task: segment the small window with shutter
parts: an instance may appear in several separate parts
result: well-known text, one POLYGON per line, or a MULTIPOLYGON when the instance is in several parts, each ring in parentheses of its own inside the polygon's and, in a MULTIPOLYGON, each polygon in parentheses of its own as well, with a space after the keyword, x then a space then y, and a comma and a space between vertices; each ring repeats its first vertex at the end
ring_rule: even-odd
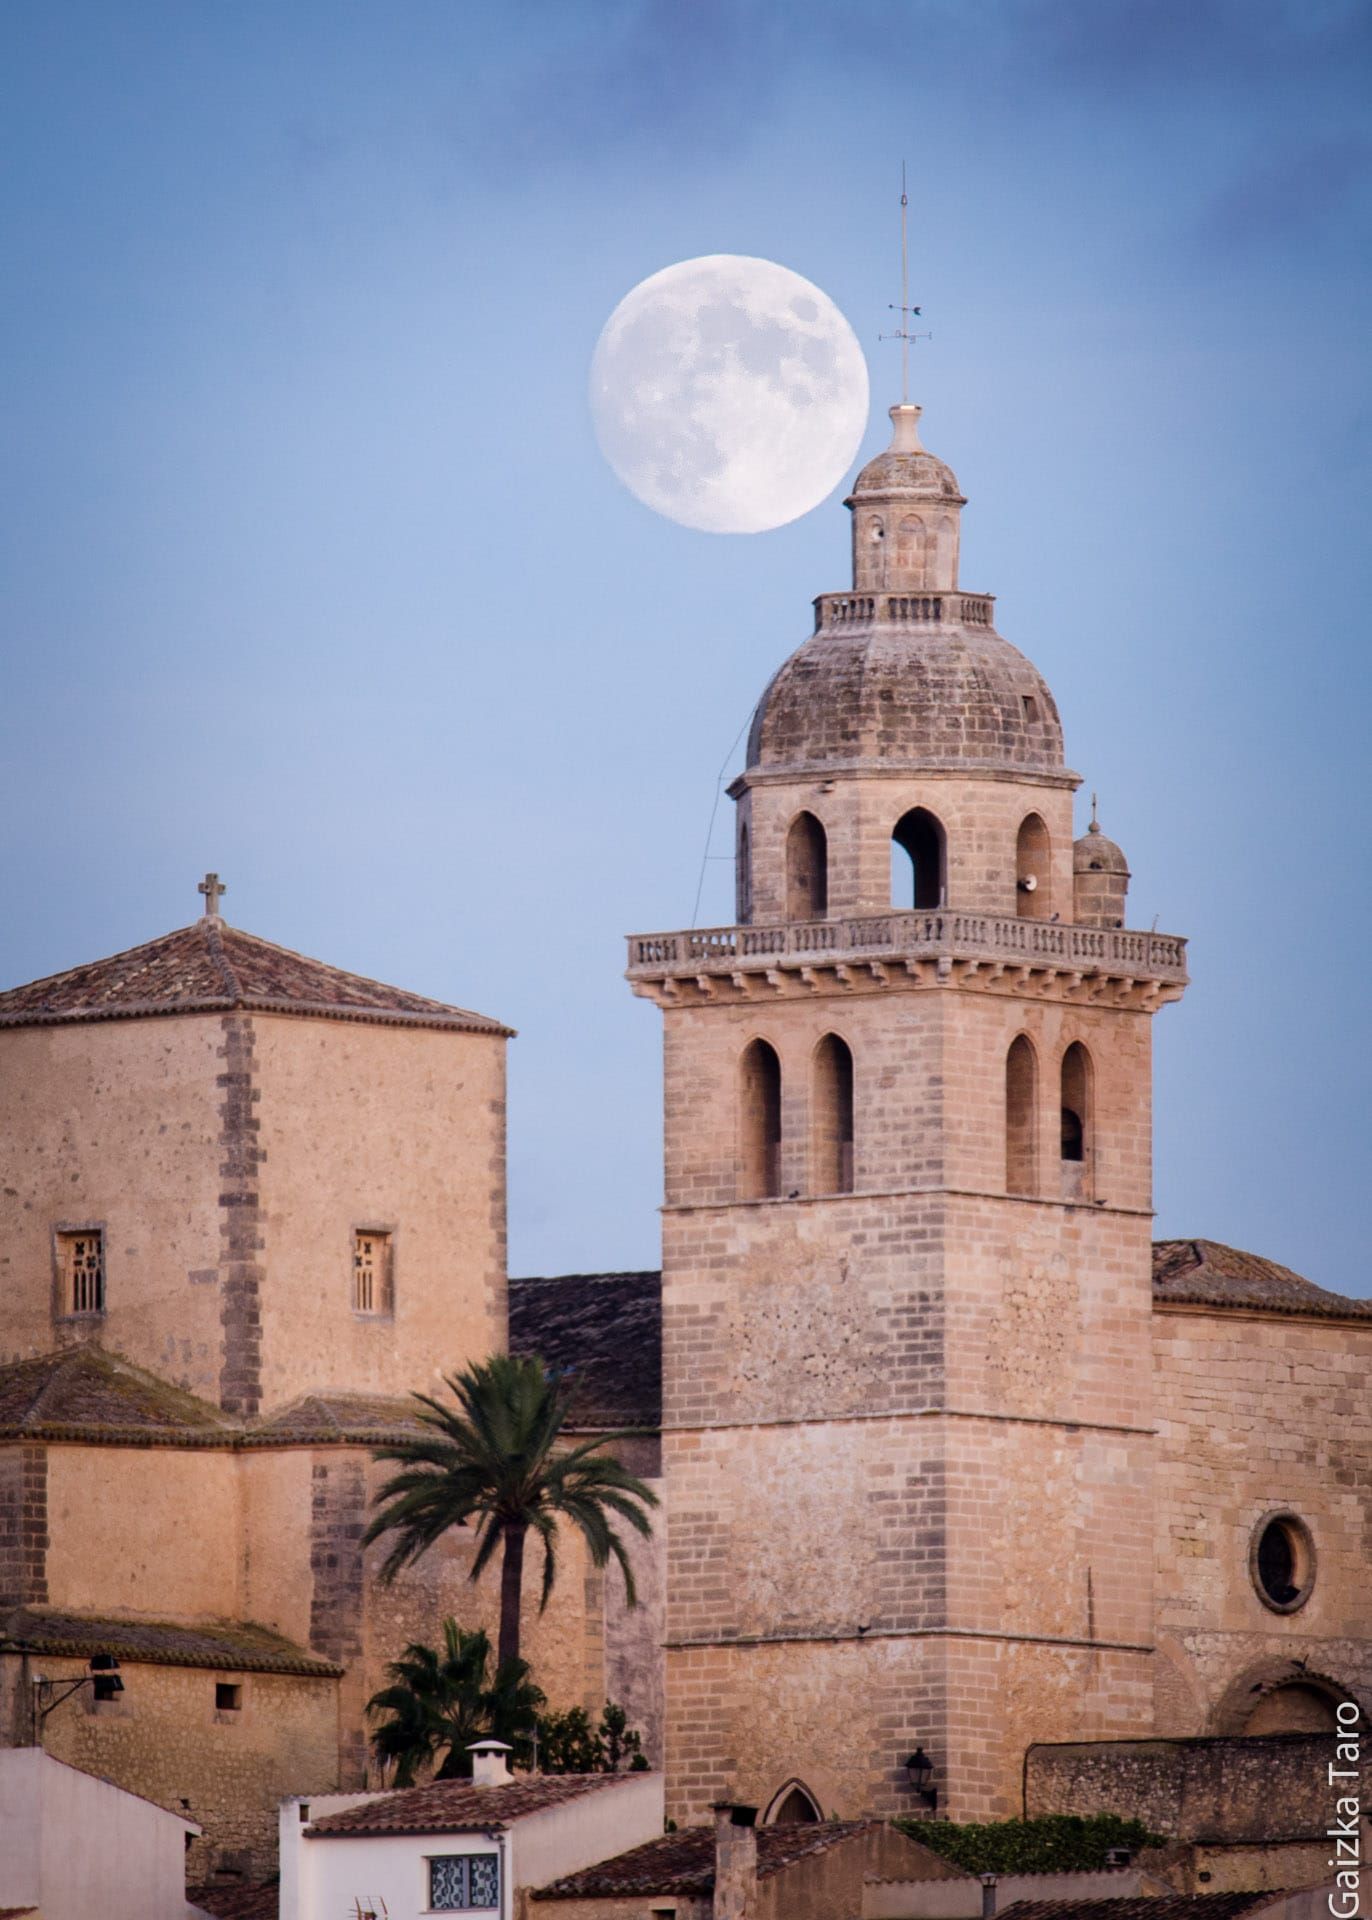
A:
POLYGON ((58 1274, 59 1313, 66 1317, 99 1315, 105 1312, 106 1297, 103 1229, 93 1227, 58 1231, 55 1236, 58 1274))
POLYGON ((366 1228, 355 1230, 353 1238, 353 1308, 358 1314, 385 1317, 393 1314, 393 1262, 392 1234, 389 1230, 366 1228))

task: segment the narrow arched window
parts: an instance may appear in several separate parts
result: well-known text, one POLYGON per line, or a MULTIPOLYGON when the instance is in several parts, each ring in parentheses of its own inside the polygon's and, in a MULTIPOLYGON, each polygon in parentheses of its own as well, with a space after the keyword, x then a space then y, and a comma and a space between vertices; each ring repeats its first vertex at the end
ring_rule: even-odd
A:
POLYGON ((942 825, 934 815, 918 806, 906 813, 895 826, 892 835, 892 906, 903 909, 936 908, 944 903, 946 882, 946 839, 942 825))
POLYGON ((1090 1057, 1081 1042, 1072 1042, 1063 1056, 1061 1072, 1061 1156, 1068 1193, 1084 1194, 1089 1176, 1092 1140, 1092 1071, 1090 1057))
POLYGON ((744 1050, 741 1063, 740 1096, 740 1197, 747 1199, 776 1198, 780 1191, 781 1163, 781 1070, 777 1053, 766 1041, 757 1038, 744 1050))
POLYGON ((1016 892, 1017 912, 1020 917, 1051 918, 1051 844, 1045 823, 1037 813, 1030 813, 1022 823, 1017 838, 1016 861, 1016 892))
POLYGON ((1013 1042, 1007 1055, 1005 1100, 1006 1112, 1006 1191, 1011 1194, 1030 1195, 1038 1190, 1037 1161, 1037 1063, 1033 1046, 1026 1036, 1020 1035, 1013 1042))
POLYGON ((854 1188, 854 1117, 853 1058, 848 1044, 837 1035, 828 1034, 819 1042, 814 1058, 811 1115, 811 1191, 816 1194, 850 1193, 854 1188))
POLYGON ((821 822, 810 812, 800 812, 792 822, 787 837, 787 919, 793 921, 821 918, 827 911, 827 835, 821 822))
POLYGON ((738 836, 736 863, 736 908, 739 924, 750 923, 752 910, 752 883, 749 827, 745 821, 740 824, 738 836))

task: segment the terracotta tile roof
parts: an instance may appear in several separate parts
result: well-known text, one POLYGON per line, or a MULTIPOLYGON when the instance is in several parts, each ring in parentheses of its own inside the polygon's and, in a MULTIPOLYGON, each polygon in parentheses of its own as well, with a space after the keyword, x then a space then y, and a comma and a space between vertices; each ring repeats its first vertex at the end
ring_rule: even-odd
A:
POLYGON ((186 1898, 189 1904, 213 1916, 215 1920, 279 1920, 279 1881, 267 1883, 221 1883, 187 1887, 186 1898))
POLYGON ((402 1434, 409 1435, 426 1431, 417 1418, 413 1402, 405 1397, 339 1393, 306 1395, 273 1412, 253 1425, 254 1438, 343 1438, 360 1444, 402 1434))
MULTIPOLYGON (((712 1827, 693 1827, 659 1837, 627 1852, 556 1881, 532 1894, 535 1900, 652 1895, 709 1895, 714 1888, 715 1836, 712 1827)), ((766 1878, 867 1830, 873 1822, 861 1821, 766 1826, 758 1828, 758 1878, 766 1878)))
POLYGON ((1154 1300, 1253 1309, 1304 1316, 1372 1319, 1372 1299, 1349 1298, 1327 1291, 1270 1260, 1207 1239, 1156 1241, 1153 1248, 1154 1300))
POLYGON ((661 1275, 657 1270, 528 1278, 511 1281, 509 1291, 510 1347, 515 1353, 537 1353, 555 1369, 574 1375, 570 1422, 582 1429, 659 1428, 662 1404, 661 1275))
POLYGON ((186 1887, 186 1897, 192 1906, 215 1916, 215 1920, 280 1920, 280 1882, 272 1881, 247 1886, 241 1883, 186 1887))
POLYGON ((1001 1910, 996 1920, 1068 1920, 1235 1920, 1241 1915, 1284 1898, 1284 1892, 1271 1890, 1187 1895, 1107 1897, 1014 1902, 1001 1910))
POLYGON ((133 949, 0 994, 0 1027, 59 1024, 113 1018, 231 1010, 266 1011, 509 1035, 512 1030, 486 1017, 352 974, 278 946, 207 915, 187 926, 133 949))
POLYGON ((231 1621, 186 1624, 88 1615, 37 1606, 15 1608, 0 1614, 0 1652, 24 1651, 85 1659, 95 1652, 106 1652, 130 1662, 236 1671, 272 1672, 312 1677, 337 1677, 344 1669, 257 1624, 231 1621))
POLYGON ((188 1434, 211 1437, 231 1435, 235 1428, 215 1407, 119 1357, 89 1345, 0 1366, 0 1438, 33 1437, 77 1437, 97 1433, 107 1438, 114 1434, 136 1440, 149 1435, 188 1434))
POLYGON ((553 1776, 516 1775, 508 1784, 480 1788, 465 1780, 442 1781, 377 1797, 367 1803, 320 1817, 304 1830, 309 1836, 330 1837, 361 1835, 448 1833, 506 1830, 515 1821, 593 1792, 615 1788, 632 1775, 585 1774, 553 1776))

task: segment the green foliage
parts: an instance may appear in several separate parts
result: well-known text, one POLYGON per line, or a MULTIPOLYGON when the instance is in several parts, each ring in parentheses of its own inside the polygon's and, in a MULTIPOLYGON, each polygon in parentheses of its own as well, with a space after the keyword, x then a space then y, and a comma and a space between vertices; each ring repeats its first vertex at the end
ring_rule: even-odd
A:
POLYGON ((370 1741, 376 1760, 392 1771, 391 1784, 397 1788, 412 1786, 419 1771, 437 1778, 471 1777, 471 1758, 465 1748, 480 1738, 497 1738, 513 1744, 545 1703, 544 1693, 530 1680, 528 1664, 521 1660, 503 1664, 488 1683, 491 1647, 485 1631, 464 1632, 451 1617, 443 1621, 443 1645, 438 1649, 414 1642, 386 1669, 392 1683, 375 1694, 367 1704, 367 1714, 377 1722, 370 1741))
POLYGON ((629 1605, 637 1603, 632 1571, 616 1522, 623 1522, 645 1537, 652 1532, 649 1510, 658 1504, 657 1495, 604 1448, 627 1433, 609 1434, 569 1446, 562 1439, 569 1398, 569 1381, 552 1377, 537 1357, 497 1354, 446 1378, 451 1404, 414 1394, 424 1435, 376 1450, 375 1458, 401 1465, 375 1496, 378 1510, 362 1537, 365 1545, 388 1533, 395 1536, 380 1571, 388 1582, 454 1527, 474 1522, 476 1549, 470 1572, 478 1580, 499 1548, 503 1553, 499 1657, 511 1660, 519 1654, 519 1594, 526 1535, 535 1534, 542 1549, 541 1608, 546 1606, 555 1582, 558 1524, 565 1519, 581 1533, 596 1568, 614 1558, 623 1573, 629 1605))
MULTIPOLYGON (((538 1766, 542 1773, 560 1774, 637 1772, 647 1770, 648 1764, 642 1752, 641 1734, 628 1727, 626 1711, 614 1702, 606 1702, 597 1727, 583 1708, 577 1706, 563 1713, 552 1713, 538 1716, 538 1766)), ((532 1759, 532 1743, 526 1739, 520 1744, 520 1757, 532 1759)))
POLYGON ((1143 1823, 1107 1813, 1086 1817, 1054 1815, 1027 1820, 958 1824, 943 1820, 898 1819, 894 1823, 899 1829, 968 1872, 1004 1874, 1038 1872, 1095 1871, 1105 1868, 1108 1851, 1123 1848, 1134 1854, 1144 1847, 1165 1844, 1164 1837, 1151 1833, 1143 1823))

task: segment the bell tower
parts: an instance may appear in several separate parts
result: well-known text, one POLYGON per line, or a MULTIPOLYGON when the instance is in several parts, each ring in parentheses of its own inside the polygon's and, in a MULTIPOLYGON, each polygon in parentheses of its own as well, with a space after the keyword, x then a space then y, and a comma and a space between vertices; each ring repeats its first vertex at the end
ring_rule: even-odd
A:
POLYGON ((963 1820, 1016 1813, 1024 1749, 1033 1741, 1126 1737, 1151 1731, 1152 1533, 1150 1016, 1186 984, 1184 941, 1123 927, 1127 865, 1099 833, 1073 845, 1072 792, 1056 703, 1035 667, 995 631, 993 599, 958 585, 960 490, 952 470, 920 445, 917 407, 898 406, 891 446, 862 470, 852 491, 853 589, 816 599, 814 632, 773 677, 755 712, 737 800, 737 925, 632 937, 628 978, 664 1011, 666 1176, 663 1233, 669 1811, 683 1821, 730 1797, 767 1807, 800 1785, 825 1814, 941 1812, 963 1820), (934 1771, 918 1783, 906 1762, 919 1749, 934 1771))

